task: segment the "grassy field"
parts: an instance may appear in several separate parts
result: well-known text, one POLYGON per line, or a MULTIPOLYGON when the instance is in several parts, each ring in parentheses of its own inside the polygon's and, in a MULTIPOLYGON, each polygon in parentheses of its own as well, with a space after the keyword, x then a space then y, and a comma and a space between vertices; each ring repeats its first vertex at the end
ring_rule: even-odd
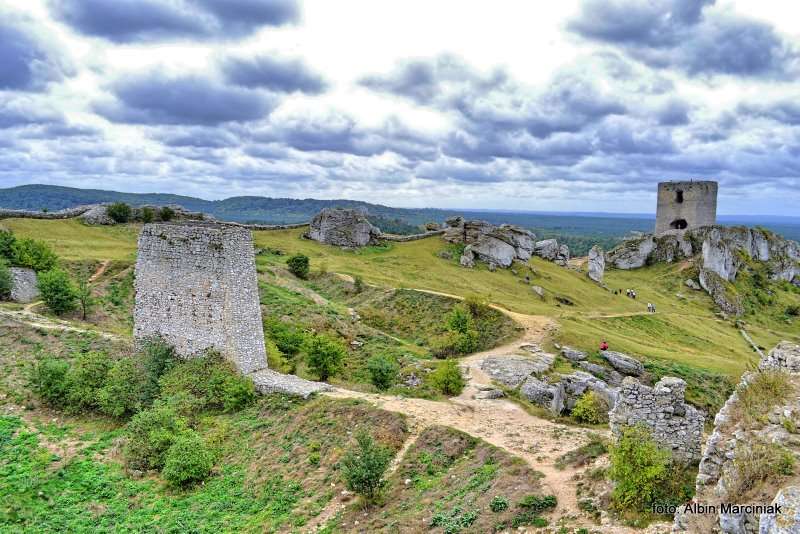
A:
MULTIPOLYGON (((287 254, 302 253, 310 257, 313 271, 336 272, 362 277, 366 283, 392 288, 419 288, 463 296, 476 295, 516 312, 553 316, 561 326, 555 340, 593 351, 604 337, 613 348, 636 355, 644 359, 664 363, 673 362, 737 377, 756 360, 755 354, 741 336, 735 322, 718 318, 713 304, 704 292, 694 292, 682 284, 693 271, 689 264, 660 265, 632 271, 608 270, 605 281, 610 288, 623 289, 623 294, 617 295, 590 282, 584 274, 535 258, 528 265, 516 265, 517 276, 509 270, 488 271, 483 265, 466 271, 453 260, 443 259, 436 254, 446 247, 442 241, 435 238, 350 251, 324 245, 301 238, 302 229, 254 232, 255 246, 283 251, 284 256, 269 254, 266 260, 259 260, 262 270, 282 264, 287 254), (531 284, 545 288, 546 298, 542 301, 522 280, 531 267, 531 284), (624 288, 636 288, 638 300, 624 297, 624 288), (654 303, 659 311, 654 315, 645 315, 647 301, 654 303), (560 303, 556 297, 566 297, 572 305, 560 303)), ((88 227, 74 221, 8 220, 2 223, 21 236, 45 239, 66 259, 133 259, 137 227, 88 227)), ((768 349, 781 339, 800 339, 798 320, 762 313, 745 317, 749 332, 759 345, 768 349)), ((800 297, 795 293, 780 296, 781 305, 790 302, 800 303, 800 297)))

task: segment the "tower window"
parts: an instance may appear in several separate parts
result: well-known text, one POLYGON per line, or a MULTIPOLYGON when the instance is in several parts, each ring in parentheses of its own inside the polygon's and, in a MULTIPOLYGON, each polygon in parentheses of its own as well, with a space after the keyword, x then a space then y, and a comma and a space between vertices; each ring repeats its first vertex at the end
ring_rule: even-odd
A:
POLYGON ((678 190, 677 192, 676 190, 676 203, 683 203, 684 199, 682 190, 678 190))
POLYGON ((673 229, 680 229, 678 230, 686 229, 688 225, 687 221, 684 219, 676 219, 670 223, 670 227, 673 229))

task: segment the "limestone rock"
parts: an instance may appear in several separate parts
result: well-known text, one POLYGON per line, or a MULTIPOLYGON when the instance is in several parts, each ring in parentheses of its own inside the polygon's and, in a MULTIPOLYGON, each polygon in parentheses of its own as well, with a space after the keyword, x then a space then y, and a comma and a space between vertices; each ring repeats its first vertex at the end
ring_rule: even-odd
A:
POLYGON ((468 245, 464 250, 459 260, 460 265, 467 268, 473 268, 475 265, 475 256, 472 250, 472 245, 468 245))
POLYGON ((800 486, 790 486, 780 489, 771 504, 780 505, 782 511, 778 514, 760 514, 759 534, 795 534, 800 532, 800 486))
POLYGON ((644 367, 639 361, 625 354, 613 351, 601 351, 601 356, 616 370, 625 375, 632 376, 641 376, 644 372, 644 367))
POLYGON ((542 258, 553 262, 557 257, 559 253, 559 247, 556 239, 545 239, 547 240, 536 241, 534 248, 534 254, 542 258))
POLYGON ((511 266, 516 256, 516 252, 513 246, 497 238, 490 235, 483 235, 475 243, 471 245, 471 251, 477 258, 487 263, 493 263, 498 266, 507 268, 511 266))
POLYGON ((565 394, 565 405, 568 410, 572 409, 579 398, 588 391, 592 391, 605 401, 610 410, 616 402, 617 395, 617 391, 603 381, 588 373, 581 371, 577 371, 569 375, 561 375, 561 381, 565 394))
POLYGON ((699 279, 701 287, 706 290, 720 310, 730 315, 741 316, 744 312, 744 308, 739 296, 735 296, 729 295, 726 289, 724 280, 716 272, 706 269, 701 269, 699 275, 699 279))
POLYGON ((557 415, 563 412, 565 404, 565 395, 563 387, 560 383, 552 385, 542 381, 534 377, 529 377, 522 385, 520 389, 520 393, 531 402, 548 409, 552 413, 557 415))
POLYGON ((626 270, 639 268, 645 265, 648 258, 655 248, 655 241, 653 235, 649 235, 636 239, 627 241, 621 244, 609 252, 607 256, 608 261, 616 268, 626 270))
POLYGON ((622 374, 613 369, 600 365, 586 361, 581 361, 576 363, 581 369, 598 377, 605 381, 612 386, 616 387, 620 386, 624 378, 622 374))
POLYGON ((543 300, 545 297, 545 290, 541 286, 535 285, 531 286, 531 290, 541 299, 543 300))
POLYGON ((332 389, 330 385, 324 383, 309 381, 293 375, 285 375, 269 369, 263 369, 250 375, 258 392, 264 394, 279 393, 308 398, 311 394, 332 389))
POLYGON ((685 284, 686 286, 693 290, 698 291, 702 289, 701 287, 695 280, 691 279, 686 279, 685 284))
POLYGON ((572 348, 568 346, 563 346, 561 349, 562 356, 571 361, 576 362, 584 360, 587 358, 587 354, 585 352, 572 348))
POLYGON ((12 267, 9 269, 11 276, 11 287, 10 300, 22 303, 31 303, 39 297, 39 292, 37 284, 37 276, 35 271, 27 268, 12 267))
POLYGON ((491 388, 478 391, 473 398, 477 400, 489 400, 501 398, 505 396, 501 390, 495 388, 491 388))
POLYGON ((800 373, 800 345, 787 341, 782 341, 771 350, 766 357, 761 360, 759 364, 759 369, 783 369, 795 373, 800 373))
POLYGON ((79 218, 85 223, 91 225, 112 225, 116 222, 107 214, 107 205, 95 205, 80 215, 79 218))
POLYGON ((523 261, 527 261, 531 258, 535 244, 535 235, 531 232, 523 228, 513 225, 507 224, 503 224, 489 234, 494 236, 514 247, 516 259, 523 261))
POLYGON ((568 246, 562 243, 559 247, 557 256, 553 261, 558 265, 563 267, 567 265, 570 259, 570 251, 568 246))
POLYGON ((587 273, 588 277, 596 282, 601 283, 603 279, 605 264, 605 259, 603 250, 595 244, 590 250, 588 256, 588 271, 587 273))
POLYGON ((312 219, 307 237, 320 242, 337 246, 355 248, 377 243, 381 235, 380 230, 371 224, 362 212, 354 209, 332 208, 325 208, 312 219))
POLYGON ((532 374, 544 372, 552 365, 552 361, 548 362, 542 359, 537 359, 520 356, 498 356, 496 357, 487 357, 481 363, 480 367, 485 372, 494 380, 511 387, 517 387, 527 378, 532 374))

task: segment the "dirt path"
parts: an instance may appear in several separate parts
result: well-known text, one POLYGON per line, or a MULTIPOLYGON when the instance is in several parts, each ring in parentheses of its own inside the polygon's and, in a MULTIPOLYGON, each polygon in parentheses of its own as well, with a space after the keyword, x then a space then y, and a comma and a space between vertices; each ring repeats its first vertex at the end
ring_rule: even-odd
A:
POLYGON ((106 270, 110 264, 110 260, 107 259, 102 261, 102 262, 98 267, 94 274, 88 279, 88 283, 91 283, 97 280, 106 270))
POLYGON ((26 309, 20 310, 12 310, 0 309, 0 318, 4 318, 39 329, 65 331, 79 333, 91 333, 107 339, 118 341, 129 341, 122 337, 109 333, 101 331, 76 327, 65 321, 50 318, 31 312, 26 309))

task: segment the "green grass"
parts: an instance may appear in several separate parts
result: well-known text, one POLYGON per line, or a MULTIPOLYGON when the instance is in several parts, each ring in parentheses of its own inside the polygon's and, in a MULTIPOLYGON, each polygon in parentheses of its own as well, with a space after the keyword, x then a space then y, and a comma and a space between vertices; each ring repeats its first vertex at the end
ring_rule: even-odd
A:
POLYGON ((139 229, 138 225, 118 225, 106 227, 86 225, 74 219, 64 220, 8 219, 2 221, 2 225, 21 237, 31 237, 43 240, 52 247, 61 258, 68 261, 93 259, 98 260, 108 259, 113 260, 131 260, 135 258, 137 237, 139 229))

